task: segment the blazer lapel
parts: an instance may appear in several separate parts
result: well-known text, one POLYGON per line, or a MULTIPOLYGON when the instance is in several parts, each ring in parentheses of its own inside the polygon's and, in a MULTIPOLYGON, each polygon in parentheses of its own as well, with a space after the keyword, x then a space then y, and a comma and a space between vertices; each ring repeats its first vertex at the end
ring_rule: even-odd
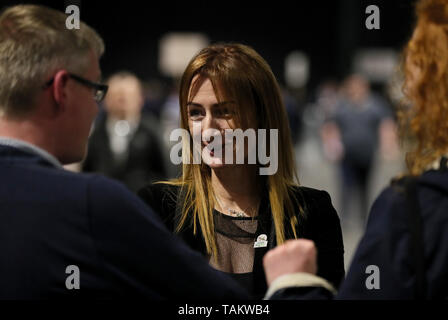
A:
POLYGON ((267 236, 267 245, 265 246, 256 247, 254 250, 254 262, 253 266, 254 286, 255 292, 265 293, 267 286, 263 265, 262 262, 263 257, 267 252, 267 251, 275 246, 275 228, 273 228, 273 222, 271 213, 271 209, 268 192, 266 190, 263 195, 261 200, 259 213, 258 218, 258 222, 256 234, 256 243, 260 236, 267 236))

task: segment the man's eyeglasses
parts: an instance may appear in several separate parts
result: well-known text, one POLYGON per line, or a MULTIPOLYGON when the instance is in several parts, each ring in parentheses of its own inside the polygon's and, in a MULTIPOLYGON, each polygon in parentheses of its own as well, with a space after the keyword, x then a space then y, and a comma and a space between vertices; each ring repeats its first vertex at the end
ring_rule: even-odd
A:
MULTIPOLYGON (((69 77, 82 84, 86 86, 94 89, 94 100, 99 103, 103 100, 108 90, 108 85, 97 83, 91 81, 81 77, 74 74, 69 73, 69 77)), ((54 78, 53 78, 46 83, 46 87, 50 87, 54 80, 54 78)))

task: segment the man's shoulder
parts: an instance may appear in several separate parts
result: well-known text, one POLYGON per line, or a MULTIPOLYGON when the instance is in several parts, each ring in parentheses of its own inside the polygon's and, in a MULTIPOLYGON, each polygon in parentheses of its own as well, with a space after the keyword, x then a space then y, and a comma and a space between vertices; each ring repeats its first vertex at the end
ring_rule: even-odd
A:
POLYGON ((54 193, 62 192, 66 193, 67 192, 71 193, 80 199, 84 197, 109 198, 109 202, 116 200, 118 195, 121 197, 126 196, 133 196, 132 192, 125 187, 121 182, 111 179, 101 174, 93 173, 81 173, 64 170, 56 170, 51 169, 47 170, 42 170, 35 176, 40 178, 41 184, 54 189, 54 193))
POLYGON ((148 210, 143 203, 135 194, 122 183, 118 181, 97 173, 79 173, 66 170, 59 170, 49 169, 40 172, 39 174, 36 173, 35 178, 39 181, 39 185, 44 189, 58 195, 65 194, 64 199, 70 200, 71 199, 78 202, 85 202, 89 210, 94 208, 97 210, 110 210, 114 211, 119 210, 131 209, 131 207, 136 210, 143 211, 148 210))
POLYGON ((0 164, 0 172, 3 182, 10 181, 14 184, 20 184, 23 186, 23 190, 33 189, 37 193, 47 190, 52 190, 53 193, 63 192, 69 190, 73 193, 77 192, 78 189, 86 186, 91 177, 88 175, 71 171, 61 168, 56 168, 36 157, 36 161, 29 161, 28 159, 21 161, 13 161, 0 164))
POLYGON ((109 178, 101 174, 95 173, 80 173, 79 176, 87 186, 87 191, 89 195, 93 195, 97 197, 110 197, 109 201, 113 202, 125 198, 137 198, 135 194, 127 187, 121 182, 114 179, 109 178))

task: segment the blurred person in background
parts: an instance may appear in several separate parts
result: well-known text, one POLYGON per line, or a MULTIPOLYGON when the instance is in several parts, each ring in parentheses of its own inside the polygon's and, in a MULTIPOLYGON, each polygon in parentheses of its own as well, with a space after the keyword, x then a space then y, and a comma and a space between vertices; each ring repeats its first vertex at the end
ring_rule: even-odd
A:
POLYGON ((149 113, 141 113, 144 102, 141 83, 135 75, 129 72, 123 71, 111 76, 107 82, 109 86, 109 90, 104 102, 105 114, 98 118, 89 141, 87 157, 82 165, 82 171, 100 173, 123 182, 128 187, 135 192, 151 181, 167 178, 167 151, 163 143, 158 123, 149 113))
POLYGON ((338 128, 334 125, 326 122, 335 112, 340 102, 341 95, 340 94, 340 85, 336 80, 331 79, 325 80, 317 86, 315 104, 311 105, 311 110, 309 110, 313 123, 316 123, 316 127, 319 132, 322 144, 322 148, 324 156, 331 161, 337 161, 341 159, 343 147, 338 128))
POLYGON ((376 152, 384 150, 387 152, 390 139, 394 139, 395 122, 391 108, 387 103, 385 99, 371 91, 367 79, 357 74, 353 74, 346 79, 343 85, 342 94, 337 105, 322 126, 321 133, 325 153, 330 159, 339 163, 341 175, 341 219, 343 224, 353 216, 353 205, 357 199, 353 195, 358 195, 360 207, 358 210, 360 222, 364 228, 368 211, 369 179, 376 152))
POLYGON ((302 136, 303 124, 302 120, 303 112, 302 102, 294 96, 291 89, 289 89, 286 87, 281 87, 281 91, 288 118, 292 141, 294 147, 299 143, 302 136))
MULTIPOLYGON (((448 293, 448 124, 446 115, 448 114, 448 0, 419 0, 416 5, 417 22, 411 38, 404 49, 402 68, 404 75, 403 91, 405 99, 398 112, 399 132, 408 150, 406 158, 408 170, 405 175, 393 180, 391 185, 386 188, 376 200, 372 207, 365 233, 357 249, 346 277, 336 297, 340 299, 447 299, 448 293)), ((305 281, 321 281, 310 268, 315 262, 314 253, 309 243, 301 244, 296 242, 288 244, 291 250, 280 249, 272 252, 265 260, 265 268, 278 275, 283 271, 302 273, 305 281)), ((325 287, 304 285, 296 290, 297 298, 327 298, 332 295, 325 287)))
MULTIPOLYGON (((160 119, 161 133, 163 137, 164 144, 166 149, 169 150, 175 145, 175 141, 170 141, 170 135, 175 129, 179 128, 180 124, 179 105, 179 100, 178 96, 179 92, 179 79, 173 79, 168 93, 162 106, 160 114, 160 119)), ((176 165, 170 162, 169 171, 169 177, 171 178, 178 177, 182 171, 181 164, 176 165)))
POLYGON ((150 115, 158 121, 160 120, 161 114, 162 109, 166 94, 167 89, 161 79, 155 77, 149 79, 145 81, 141 81, 142 87, 143 88, 144 104, 142 108, 142 113, 146 113, 150 115))
POLYGON ((340 85, 338 81, 334 79, 330 78, 321 82, 317 87, 315 95, 315 103, 317 111, 320 115, 322 121, 330 117, 335 111, 337 107, 340 102, 340 85))
POLYGON ((262 297, 267 287, 261 259, 268 250, 284 243, 287 239, 306 238, 314 240, 318 248, 318 273, 337 287, 344 276, 344 252, 342 234, 338 216, 327 192, 299 186, 297 176, 287 115, 277 81, 266 61, 250 47, 240 44, 216 44, 203 49, 191 60, 182 77, 179 96, 181 127, 190 133, 188 146, 183 148, 182 153, 189 153, 192 160, 194 144, 192 140, 194 125, 201 125, 201 143, 199 147, 204 158, 209 157, 214 161, 195 164, 183 163, 182 174, 178 179, 149 185, 138 193, 146 203, 158 211, 168 228, 180 236, 192 248, 202 253, 214 268, 232 276, 255 297, 262 297), (264 166, 258 161, 254 164, 247 163, 248 149, 245 154, 244 164, 225 164, 223 149, 220 157, 215 149, 210 149, 208 140, 204 132, 209 129, 214 129, 225 139, 223 132, 228 129, 266 129, 268 133, 268 143, 277 147, 278 162, 278 170, 268 175, 261 175, 258 170, 264 166), (270 129, 278 130, 278 141, 270 141, 270 129))

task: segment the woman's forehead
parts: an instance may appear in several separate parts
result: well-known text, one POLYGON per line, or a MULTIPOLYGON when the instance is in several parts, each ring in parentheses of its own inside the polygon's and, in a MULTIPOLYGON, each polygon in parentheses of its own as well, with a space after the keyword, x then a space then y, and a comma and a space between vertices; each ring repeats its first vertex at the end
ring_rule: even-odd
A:
POLYGON ((222 85, 218 83, 218 81, 206 75, 197 74, 193 77, 189 88, 188 101, 190 101, 197 95, 198 91, 203 89, 207 90, 211 89, 216 97, 217 101, 221 102, 224 100, 228 100, 228 96, 223 89, 222 85))

